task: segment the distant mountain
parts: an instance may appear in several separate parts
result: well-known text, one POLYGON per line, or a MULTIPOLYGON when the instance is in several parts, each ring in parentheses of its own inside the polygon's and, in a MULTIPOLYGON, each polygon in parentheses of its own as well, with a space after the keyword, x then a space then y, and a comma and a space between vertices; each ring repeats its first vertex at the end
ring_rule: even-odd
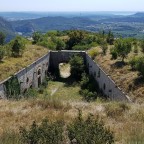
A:
POLYGON ((0 12, 0 16, 3 17, 7 20, 12 21, 19 20, 34 19, 42 17, 44 17, 44 14, 38 13, 23 12, 0 12))
POLYGON ((100 22, 131 22, 144 23, 144 13, 137 13, 132 15, 126 16, 121 16, 115 17, 117 16, 108 18, 104 19, 101 19, 100 22))
POLYGON ((13 21, 11 23, 13 27, 16 32, 20 32, 24 34, 33 33, 31 32, 38 31, 45 32, 51 30, 60 30, 77 29, 83 29, 90 25, 95 24, 97 23, 89 19, 90 18, 80 17, 69 18, 63 17, 45 17, 43 18, 29 20, 25 20, 13 21))
POLYGON ((134 17, 144 17, 144 12, 137 12, 137 13, 130 16, 134 17))
POLYGON ((15 36, 15 32, 11 24, 11 23, 4 19, 5 18, 0 17, 0 31, 6 34, 6 41, 8 41, 13 37, 15 36))

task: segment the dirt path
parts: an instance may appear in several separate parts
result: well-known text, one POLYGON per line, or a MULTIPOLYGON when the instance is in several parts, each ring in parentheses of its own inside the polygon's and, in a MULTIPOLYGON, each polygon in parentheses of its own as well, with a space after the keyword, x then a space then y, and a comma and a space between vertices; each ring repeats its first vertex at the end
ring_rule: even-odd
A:
POLYGON ((56 93, 59 88, 59 87, 56 88, 51 91, 51 96, 52 96, 56 93))

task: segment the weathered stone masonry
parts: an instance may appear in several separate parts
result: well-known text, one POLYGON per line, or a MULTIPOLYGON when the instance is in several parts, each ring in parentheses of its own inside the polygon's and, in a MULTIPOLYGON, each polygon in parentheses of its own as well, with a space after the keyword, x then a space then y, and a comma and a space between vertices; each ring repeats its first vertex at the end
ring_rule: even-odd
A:
MULTIPOLYGON (((97 82, 100 88, 106 96, 107 95, 111 100, 122 101, 130 101, 129 97, 125 95, 119 87, 117 87, 113 80, 110 77, 110 76, 105 73, 100 66, 93 61, 88 55, 85 51, 52 51, 40 58, 34 62, 14 75, 17 76, 17 77, 20 84, 21 92, 23 92, 27 90, 28 88, 33 87, 37 88, 43 81, 50 67, 56 69, 54 68, 58 68, 59 63, 66 62, 68 62, 71 56, 75 54, 77 54, 81 55, 84 59, 87 67, 89 71, 89 74, 92 74, 97 82)), ((0 96, 1 98, 5 98, 5 88, 4 84, 9 78, 4 81, 0 83, 0 96)))

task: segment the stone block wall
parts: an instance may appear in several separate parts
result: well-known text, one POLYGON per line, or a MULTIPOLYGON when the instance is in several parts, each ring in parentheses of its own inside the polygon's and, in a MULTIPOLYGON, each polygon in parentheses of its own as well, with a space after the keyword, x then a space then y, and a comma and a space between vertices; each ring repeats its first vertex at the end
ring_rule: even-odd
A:
POLYGON ((99 65, 95 63, 96 62, 92 60, 88 54, 86 54, 86 64, 88 68, 89 72, 89 74, 93 75, 93 76, 98 83, 99 87, 107 97, 108 97, 112 100, 119 101, 130 101, 129 97, 118 87, 117 86, 113 80, 111 79, 109 75, 105 73, 99 65))
MULTIPOLYGON (((59 63, 67 62, 71 59, 69 58, 75 54, 78 54, 82 56, 89 71, 89 74, 93 75, 95 79, 98 83, 99 87, 103 92, 106 96, 108 96, 111 100, 120 101, 130 101, 129 97, 120 89, 110 77, 110 76, 105 73, 100 66, 93 61, 88 55, 85 51, 71 51, 65 50, 63 51, 50 51, 49 53, 42 57, 37 60, 30 65, 29 65, 14 75, 17 76, 17 77, 20 84, 21 92, 25 92, 28 88, 33 87, 37 88, 42 82, 44 79, 50 67, 50 68, 55 70, 59 65, 59 63)), ((5 97, 5 88, 4 84, 9 78, 8 79, 0 83, 0 97, 3 98, 5 97)))
MULTIPOLYGON (((37 88, 43 81, 46 75, 47 75, 49 64, 50 53, 47 53, 47 54, 35 61, 33 63, 29 65, 25 68, 24 68, 18 72, 13 75, 17 77, 20 84, 20 88, 22 93, 26 91, 28 88, 33 87, 37 88)), ((0 83, 0 98, 4 98, 6 96, 5 91, 5 85, 4 85, 6 81, 7 81, 11 78, 10 77, 4 81, 0 83)))

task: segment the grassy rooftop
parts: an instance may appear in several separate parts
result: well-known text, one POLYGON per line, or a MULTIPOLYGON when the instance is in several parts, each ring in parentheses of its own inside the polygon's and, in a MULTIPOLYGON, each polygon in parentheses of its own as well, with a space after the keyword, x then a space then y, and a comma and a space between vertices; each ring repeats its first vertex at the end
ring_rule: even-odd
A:
POLYGON ((45 47, 35 45, 27 44, 24 52, 22 57, 15 58, 13 57, 5 57, 1 63, 0 64, 0 81, 2 81, 12 75, 28 65, 32 63, 32 62, 36 60, 48 52, 48 49, 44 48, 45 47))

